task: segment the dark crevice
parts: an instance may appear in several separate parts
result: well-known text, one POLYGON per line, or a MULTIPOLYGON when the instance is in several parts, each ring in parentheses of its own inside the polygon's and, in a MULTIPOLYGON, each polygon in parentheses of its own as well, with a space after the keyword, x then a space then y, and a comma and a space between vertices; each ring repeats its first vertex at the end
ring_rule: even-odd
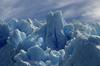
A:
POLYGON ((56 27, 54 31, 55 39, 55 49, 58 48, 57 41, 56 29, 56 27))

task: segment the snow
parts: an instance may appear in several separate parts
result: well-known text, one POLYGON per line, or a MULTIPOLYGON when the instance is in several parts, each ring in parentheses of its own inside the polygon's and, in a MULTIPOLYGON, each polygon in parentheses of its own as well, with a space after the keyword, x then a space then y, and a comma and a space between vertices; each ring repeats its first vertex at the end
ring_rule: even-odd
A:
POLYGON ((66 23, 62 16, 62 12, 61 11, 51 12, 50 10, 50 12, 46 14, 46 18, 47 22, 40 22, 37 20, 36 19, 33 21, 30 19, 29 18, 25 20, 23 19, 19 21, 18 19, 14 18, 9 22, 5 24, 4 21, 5 20, 0 19, 0 66, 100 66, 100 33, 99 28, 100 30, 100 24, 98 23, 97 23, 93 25, 84 24, 77 20, 72 20, 75 22, 68 24, 70 23, 66 23))

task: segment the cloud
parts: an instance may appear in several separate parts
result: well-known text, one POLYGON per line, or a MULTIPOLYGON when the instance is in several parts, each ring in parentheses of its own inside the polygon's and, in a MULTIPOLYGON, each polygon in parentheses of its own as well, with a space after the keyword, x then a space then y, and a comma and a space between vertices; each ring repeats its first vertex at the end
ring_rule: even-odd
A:
MULTIPOLYGON (((85 19, 83 20, 86 21, 86 19, 88 23, 91 23, 100 22, 100 5, 99 7, 100 0, 96 0, 94 1, 89 1, 92 3, 87 3, 90 5, 86 5, 88 6, 81 8, 83 9, 81 10, 86 12, 82 13, 81 17, 85 19)), ((81 18, 81 20, 82 20, 82 19, 81 18)))
POLYGON ((1 0, 0 3, 0 18, 5 19, 3 20, 8 21, 13 18, 24 19, 31 18, 32 20, 36 18, 36 19, 40 21, 40 20, 45 21, 45 14, 49 12, 50 11, 62 10, 64 19, 67 21, 70 21, 72 19, 77 19, 82 21, 83 22, 88 22, 92 21, 89 19, 93 18, 91 19, 95 21, 99 20, 100 14, 100 5, 99 7, 100 0, 76 0, 78 1, 74 0, 1 0))
POLYGON ((17 18, 22 18, 20 19, 24 18, 28 18, 32 17, 30 18, 34 17, 39 18, 37 17, 42 18, 40 17, 38 16, 42 16, 46 14, 41 15, 41 13, 42 13, 52 10, 54 5, 53 0, 48 0, 50 1, 44 0, 40 1, 34 0, 26 0, 28 1, 24 0, 20 1, 21 0, 13 0, 15 1, 11 0, 2 0, 0 4, 1 8, 0 6, 0 15, 1 13, 0 18, 1 18, 5 20, 10 19, 14 17, 17 18))
POLYGON ((0 5, 0 15, 1 13, 0 18, 4 19, 8 19, 9 18, 14 16, 12 15, 14 15, 21 11, 23 9, 19 7, 17 8, 14 7, 16 4, 17 3, 19 2, 16 0, 12 1, 14 0, 1 0, 0 5))
POLYGON ((81 22, 90 23, 100 22, 100 5, 99 7, 100 0, 94 0, 96 1, 92 0, 87 0, 89 1, 83 0, 85 1, 76 2, 75 4, 75 2, 71 4, 64 8, 64 12, 63 15, 67 22, 68 20, 72 21, 68 18, 74 19, 77 19, 81 21, 81 22), (67 8, 67 9, 66 10, 66 8, 67 8))
POLYGON ((63 1, 60 0, 58 1, 57 2, 57 3, 55 7, 55 8, 59 8, 70 5, 71 4, 79 3, 85 0, 76 0, 78 1, 74 0, 61 0, 63 1))

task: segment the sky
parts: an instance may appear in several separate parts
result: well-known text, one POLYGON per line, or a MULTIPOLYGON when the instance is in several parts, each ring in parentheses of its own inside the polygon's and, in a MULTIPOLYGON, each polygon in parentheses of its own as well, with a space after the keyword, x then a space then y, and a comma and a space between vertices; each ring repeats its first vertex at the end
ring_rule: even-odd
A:
POLYGON ((6 22, 9 22, 12 18, 16 18, 20 21, 22 19, 26 19, 30 18, 32 20, 37 19, 39 21, 46 21, 46 17, 45 19, 47 13, 50 11, 55 12, 56 10, 60 10, 62 11, 62 15, 66 22, 70 23, 70 21, 71 23, 73 19, 79 20, 80 22, 87 23, 93 23, 100 22, 100 0, 0 0, 0 19, 2 19, 6 22))

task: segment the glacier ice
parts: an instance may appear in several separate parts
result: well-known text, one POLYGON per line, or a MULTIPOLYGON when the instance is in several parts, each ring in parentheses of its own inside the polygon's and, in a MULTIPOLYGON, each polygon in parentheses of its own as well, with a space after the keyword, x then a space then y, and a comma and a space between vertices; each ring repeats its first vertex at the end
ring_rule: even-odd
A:
POLYGON ((7 23, 3 23, 5 22, 1 19, 0 20, 0 66, 100 66, 100 62, 99 64, 100 58, 100 33, 99 28, 100 30, 100 24, 98 23, 91 25, 82 23, 79 21, 74 19, 73 22, 74 23, 66 23, 62 16, 62 12, 61 11, 51 12, 50 10, 50 12, 46 14, 46 18, 47 22, 40 22, 37 20, 36 19, 33 21, 30 19, 29 18, 25 20, 23 19, 19 21, 18 19, 14 18, 7 23))

